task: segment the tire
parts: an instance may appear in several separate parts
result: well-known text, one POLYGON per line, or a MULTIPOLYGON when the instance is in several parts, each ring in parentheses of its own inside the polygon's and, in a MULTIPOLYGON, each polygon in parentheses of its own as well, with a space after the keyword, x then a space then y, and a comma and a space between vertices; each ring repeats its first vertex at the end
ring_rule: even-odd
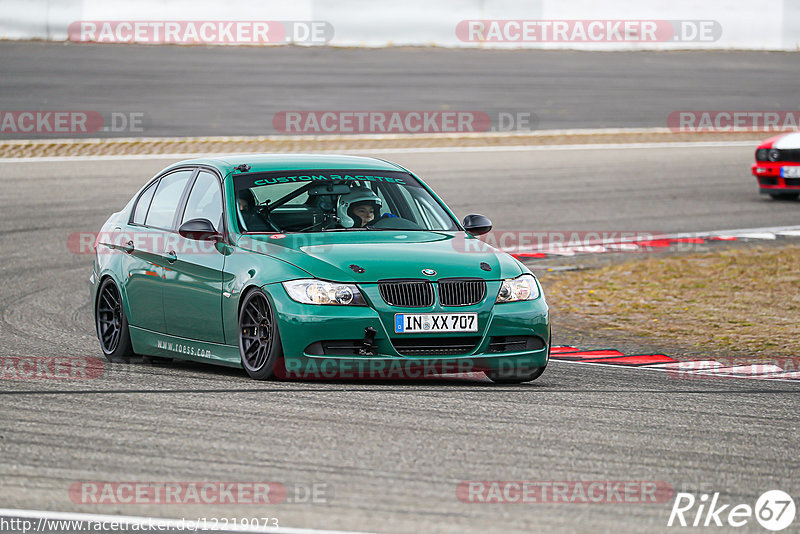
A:
POLYGON ((493 372, 486 372, 487 376, 496 384, 518 384, 533 381, 542 375, 546 369, 546 365, 541 367, 535 368, 532 372, 519 374, 513 374, 493 372))
POLYGON ((282 349, 275 316, 271 305, 265 294, 260 290, 256 289, 246 294, 242 303, 239 316, 239 347, 242 366, 250 377, 256 380, 265 380, 272 377, 275 369, 276 363, 282 356, 282 349))
POLYGON ((777 200, 787 201, 796 200, 800 194, 796 193, 769 193, 769 195, 772 199, 777 200))
POLYGON ((95 319, 97 333, 103 353, 110 362, 119 363, 127 363, 134 355, 131 342, 128 322, 120 293, 113 279, 107 278, 102 282, 98 291, 97 300, 95 304, 95 319))

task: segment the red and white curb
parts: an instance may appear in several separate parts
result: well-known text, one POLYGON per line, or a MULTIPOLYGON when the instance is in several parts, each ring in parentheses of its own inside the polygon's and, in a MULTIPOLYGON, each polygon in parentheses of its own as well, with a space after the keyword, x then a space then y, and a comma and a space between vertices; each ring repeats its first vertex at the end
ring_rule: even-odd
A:
POLYGON ((550 359, 554 361, 644 369, 665 372, 673 378, 686 379, 717 379, 722 378, 796 381, 800 381, 800 359, 787 359, 783 367, 772 363, 741 363, 737 362, 732 365, 713 360, 680 361, 663 354, 639 354, 627 355, 615 349, 583 350, 570 346, 556 346, 551 349, 550 359))
POLYGON ((773 241, 779 238, 800 238, 800 226, 786 226, 703 232, 662 235, 653 235, 637 239, 617 239, 588 241, 580 244, 560 243, 551 244, 545 243, 539 246, 531 247, 503 248, 504 251, 521 260, 528 259, 538 259, 557 256, 573 256, 581 254, 615 253, 622 252, 649 252, 665 249, 677 245, 682 246, 734 241, 769 240, 773 241))

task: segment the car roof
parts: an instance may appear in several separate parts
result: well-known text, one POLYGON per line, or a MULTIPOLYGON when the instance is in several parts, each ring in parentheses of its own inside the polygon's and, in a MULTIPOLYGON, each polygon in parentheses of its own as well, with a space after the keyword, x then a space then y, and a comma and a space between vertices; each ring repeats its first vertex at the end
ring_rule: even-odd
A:
POLYGON ((283 171, 313 169, 363 169, 393 171, 407 171, 402 167, 396 164, 375 158, 356 156, 324 154, 236 154, 186 160, 175 164, 174 166, 189 165, 206 165, 214 167, 221 171, 224 175, 240 165, 245 164, 250 166, 249 172, 283 171))

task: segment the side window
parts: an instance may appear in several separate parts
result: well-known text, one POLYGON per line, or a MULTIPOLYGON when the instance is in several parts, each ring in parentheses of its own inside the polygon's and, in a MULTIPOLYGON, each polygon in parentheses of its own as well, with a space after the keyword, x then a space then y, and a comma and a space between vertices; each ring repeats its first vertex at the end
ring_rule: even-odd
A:
POLYGON ((193 172, 192 170, 185 170, 172 173, 165 176, 160 180, 151 203, 149 211, 146 218, 146 226, 165 229, 171 229, 174 216, 186 185, 193 172))
POLYGON ((208 219, 214 226, 217 231, 221 230, 219 227, 222 217, 222 199, 220 190, 219 181, 216 176, 208 172, 201 171, 198 175, 188 199, 186 207, 181 223, 198 218, 208 219))
POLYGON ((156 181, 144 191, 137 202, 135 209, 134 208, 133 224, 144 225, 146 216, 156 189, 157 183, 156 181))

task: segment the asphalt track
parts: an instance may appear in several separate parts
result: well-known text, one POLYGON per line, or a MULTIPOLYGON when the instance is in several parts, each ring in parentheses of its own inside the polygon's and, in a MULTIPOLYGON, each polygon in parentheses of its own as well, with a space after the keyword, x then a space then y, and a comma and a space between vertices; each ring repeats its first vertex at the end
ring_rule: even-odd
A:
MULTIPOLYGON (((495 119, 498 112, 532 112, 534 129, 637 127, 666 127, 669 113, 681 110, 797 110, 796 73, 800 67, 800 57, 794 53, 742 52, 613 52, 460 50, 420 48, 363 49, 105 45, 1 42, 0 51, 0 110, 92 110, 108 116, 113 112, 144 114, 143 131, 99 134, 113 136, 259 135, 276 133, 271 120, 277 112, 289 110, 446 110, 485 111, 495 119)), ((33 136, 29 134, 2 134, 3 138, 33 136)))
MULTIPOLYGON (((665 532, 672 502, 649 504, 468 504, 457 500, 456 487, 462 481, 501 480, 556 481, 622 480, 667 482, 677 491, 720 492, 723 502, 753 504, 759 495, 770 488, 796 492, 797 384, 746 380, 678 380, 664 373, 553 362, 540 380, 524 386, 497 387, 480 378, 414 382, 253 382, 242 371, 178 362, 166 365, 106 365, 101 377, 90 380, 0 380, 0 500, 5 508, 70 511, 178 518, 217 517, 279 517, 280 526, 382 532, 665 532), (330 496, 326 502, 273 505, 94 505, 73 503, 68 489, 81 481, 275 481, 293 485, 325 484, 330 496)), ((752 147, 726 147, 494 152, 490 153, 394 153, 385 155, 424 175, 457 213, 482 212, 507 229, 706 230, 796 224, 799 202, 774 202, 758 196, 748 170, 752 147)), ((70 253, 65 244, 70 233, 97 230, 108 214, 120 208, 143 182, 170 160, 109 160, 105 161, 0 163, 0 345, 3 356, 99 357, 88 296, 89 256, 70 253)), ((741 531, 759 531, 753 521, 741 531)))

